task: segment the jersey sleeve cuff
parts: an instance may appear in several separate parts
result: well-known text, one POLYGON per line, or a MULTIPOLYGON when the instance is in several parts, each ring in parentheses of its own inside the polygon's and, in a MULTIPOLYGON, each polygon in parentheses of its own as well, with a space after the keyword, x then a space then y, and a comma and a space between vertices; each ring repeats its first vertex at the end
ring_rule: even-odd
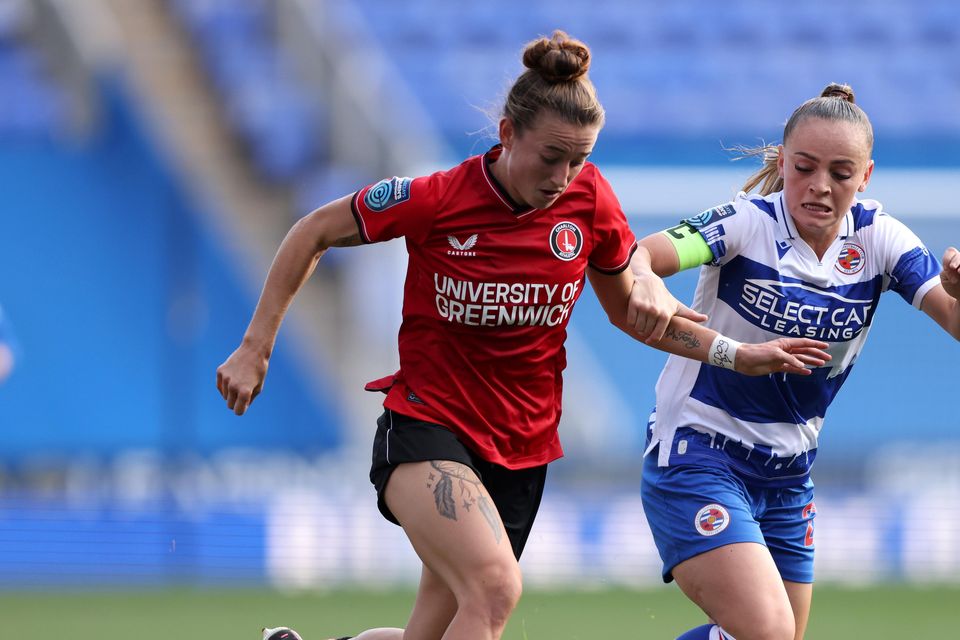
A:
POLYGON ((924 298, 928 292, 938 284, 940 283, 940 277, 938 275, 933 277, 921 285, 916 292, 911 305, 920 310, 924 298))
POLYGON ((601 273, 608 275, 616 275, 622 272, 626 269, 638 247, 638 243, 634 242, 625 259, 621 264, 611 268, 601 267, 592 263, 589 263, 590 267, 601 273))
POLYGON ((359 212, 357 204, 360 194, 362 190, 358 190, 351 199, 351 212, 356 222, 362 241, 366 244, 370 244, 373 242, 369 237, 364 221, 359 212))

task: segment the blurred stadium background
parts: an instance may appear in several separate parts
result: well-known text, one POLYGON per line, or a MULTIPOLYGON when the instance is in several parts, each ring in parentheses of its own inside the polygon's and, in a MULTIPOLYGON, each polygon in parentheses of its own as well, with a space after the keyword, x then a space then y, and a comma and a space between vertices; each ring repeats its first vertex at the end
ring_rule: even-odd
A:
MULTIPOLYGON (((726 147, 778 140, 791 109, 832 81, 849 82, 875 125, 877 168, 868 192, 914 229, 936 255, 960 240, 955 184, 960 183, 960 5, 950 0, 675 1, 503 2, 462 3, 438 0, 0 0, 0 319, 17 361, 0 397, 0 638, 44 630, 55 637, 96 638, 135 623, 139 638, 170 637, 171 622, 221 625, 205 638, 256 637, 256 629, 233 630, 225 620, 275 611, 290 618, 253 621, 252 625, 303 622, 314 634, 355 632, 362 624, 402 625, 419 564, 399 530, 380 519, 367 478, 370 439, 381 399, 362 392, 363 382, 394 370, 404 256, 401 242, 328 253, 284 325, 264 393, 242 420, 227 412, 215 389, 215 368, 235 347, 249 318, 270 259, 291 223, 320 204, 388 175, 424 175, 493 144, 490 115, 519 69, 523 43, 560 27, 593 47, 592 76, 609 117, 593 158, 610 178, 639 236, 730 198, 754 167, 731 162, 726 147), (323 622, 360 606, 371 616, 334 630, 323 622), (371 613, 398 588, 390 613, 371 613)), ((902 620, 913 638, 934 638, 960 623, 960 415, 956 407, 956 344, 896 296, 886 296, 867 351, 827 419, 818 465, 817 572, 824 589, 814 604, 814 637, 846 637, 883 612, 902 620)), ((643 430, 663 356, 614 332, 587 290, 571 323, 563 434, 568 457, 553 466, 547 494, 523 564, 529 592, 509 637, 594 637, 660 625, 658 638, 694 625, 699 616, 672 587, 659 586, 658 561, 637 495, 643 430), (537 614, 563 624, 538 631, 537 614), (562 599, 537 601, 539 591, 562 599)), ((696 274, 675 277, 673 289, 689 300, 696 274)))

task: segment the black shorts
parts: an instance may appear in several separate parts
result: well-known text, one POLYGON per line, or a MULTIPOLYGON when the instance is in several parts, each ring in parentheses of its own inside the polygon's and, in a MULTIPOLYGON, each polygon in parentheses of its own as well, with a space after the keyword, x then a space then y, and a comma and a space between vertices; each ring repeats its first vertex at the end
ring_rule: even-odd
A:
POLYGON ((377 420, 378 427, 373 446, 373 456, 370 479, 376 488, 379 508, 384 517, 395 524, 400 524, 385 503, 384 494, 390 476, 398 464, 436 460, 448 460, 458 462, 471 468, 479 477, 497 508, 510 540, 515 557, 519 559, 530 532, 540 504, 545 483, 547 465, 517 470, 512 470, 484 460, 461 443, 455 434, 444 427, 399 414, 388 409, 377 420))

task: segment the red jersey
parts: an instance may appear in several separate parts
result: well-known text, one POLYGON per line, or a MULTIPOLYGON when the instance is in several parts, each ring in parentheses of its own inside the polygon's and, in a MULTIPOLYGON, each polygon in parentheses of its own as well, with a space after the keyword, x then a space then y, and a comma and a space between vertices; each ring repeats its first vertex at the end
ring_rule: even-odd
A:
POLYGON ((376 242, 404 236, 409 256, 399 337, 400 370, 394 376, 367 386, 389 390, 384 406, 402 414, 447 427, 483 459, 512 469, 539 466, 563 455, 557 431, 561 413, 562 372, 566 364, 564 344, 569 315, 582 290, 587 266, 612 275, 625 269, 637 244, 615 195, 596 167, 589 162, 553 205, 543 210, 519 207, 495 179, 488 166, 502 151, 498 145, 482 156, 471 157, 453 169, 414 179, 394 177, 359 190, 351 203, 364 242, 376 242))

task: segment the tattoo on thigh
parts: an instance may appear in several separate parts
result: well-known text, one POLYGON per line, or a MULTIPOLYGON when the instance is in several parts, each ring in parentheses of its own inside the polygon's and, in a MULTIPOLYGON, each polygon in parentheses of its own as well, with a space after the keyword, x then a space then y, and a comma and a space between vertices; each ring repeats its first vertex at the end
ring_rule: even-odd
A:
POLYGON ((497 512, 489 497, 482 492, 482 484, 467 467, 459 463, 448 461, 431 461, 430 463, 436 473, 429 472, 427 487, 432 490, 439 515, 457 521, 456 499, 462 499, 461 505, 467 513, 475 504, 492 530, 497 543, 501 541, 503 532, 497 512))

